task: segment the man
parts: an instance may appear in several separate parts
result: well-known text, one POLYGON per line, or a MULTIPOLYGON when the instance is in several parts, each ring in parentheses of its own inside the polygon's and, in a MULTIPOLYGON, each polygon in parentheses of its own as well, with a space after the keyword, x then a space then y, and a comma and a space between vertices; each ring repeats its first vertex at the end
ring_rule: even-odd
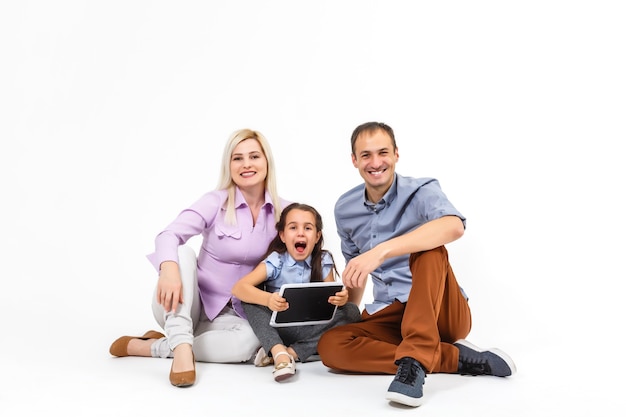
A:
POLYGON ((387 400, 415 407, 421 405, 423 398, 423 385, 426 374, 435 372, 479 375, 510 376, 517 370, 509 355, 496 349, 483 351, 465 340, 471 328, 471 314, 466 295, 458 284, 449 262, 445 245, 461 237, 465 229, 465 219, 448 200, 436 179, 404 177, 394 172, 399 155, 393 130, 385 123, 369 122, 356 127, 351 138, 353 163, 365 182, 343 194, 335 204, 335 218, 346 265, 341 279, 349 291, 349 301, 360 304, 368 276, 373 277, 373 304, 366 304, 360 322, 337 327, 326 332, 319 341, 318 352, 323 363, 334 370, 362 373, 395 374, 386 396, 387 400))

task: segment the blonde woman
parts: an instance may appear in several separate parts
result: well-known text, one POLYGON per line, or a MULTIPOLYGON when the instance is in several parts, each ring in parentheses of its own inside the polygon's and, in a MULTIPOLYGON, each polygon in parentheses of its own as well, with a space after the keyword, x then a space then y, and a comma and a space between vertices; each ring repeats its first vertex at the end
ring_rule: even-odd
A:
POLYGON ((152 329, 141 336, 123 336, 114 341, 109 352, 116 357, 133 356, 173 358, 169 378, 172 385, 182 387, 193 385, 196 378, 195 361, 221 363, 247 362, 261 345, 247 320, 240 301, 231 294, 232 287, 239 279, 254 269, 261 260, 268 245, 276 235, 275 223, 279 220, 282 208, 290 203, 280 198, 277 192, 274 162, 269 144, 260 132, 246 129, 233 132, 224 148, 220 179, 216 189, 205 194, 176 217, 155 239, 155 251, 146 257, 160 274, 153 299, 153 314, 166 335, 152 329), (195 235, 203 235, 199 256, 185 243, 195 235))

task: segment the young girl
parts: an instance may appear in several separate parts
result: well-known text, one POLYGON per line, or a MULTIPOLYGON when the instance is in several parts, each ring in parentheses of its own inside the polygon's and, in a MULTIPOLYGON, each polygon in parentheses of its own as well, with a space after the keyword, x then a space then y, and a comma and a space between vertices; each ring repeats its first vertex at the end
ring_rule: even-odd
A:
POLYGON ((296 373, 295 360, 303 362, 317 353, 317 343, 323 332, 335 326, 359 321, 361 316, 358 306, 348 302, 348 293, 345 288, 328 299, 329 303, 339 306, 332 321, 325 324, 275 328, 269 325, 272 311, 284 311, 289 307, 287 301, 277 293, 283 284, 322 281, 335 281, 336 267, 331 253, 323 249, 322 222, 320 214, 312 207, 306 204, 292 203, 283 210, 276 226, 278 234, 269 245, 265 259, 252 271, 246 275, 233 286, 232 293, 241 301, 249 322, 262 345, 257 354, 254 362, 256 366, 265 366, 275 362, 273 374, 275 380, 279 382, 288 379, 296 373), (269 351, 271 358, 264 354, 269 351), (265 290, 259 288, 264 286, 265 290))

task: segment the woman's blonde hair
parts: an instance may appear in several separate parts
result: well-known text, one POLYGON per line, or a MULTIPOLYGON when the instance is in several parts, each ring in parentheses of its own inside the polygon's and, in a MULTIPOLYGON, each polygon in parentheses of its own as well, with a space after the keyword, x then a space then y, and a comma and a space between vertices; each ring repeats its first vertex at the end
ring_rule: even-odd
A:
POLYGON ((241 129, 232 133, 227 142, 224 148, 220 178, 218 184, 217 189, 222 190, 228 190, 228 198, 226 204, 226 212, 225 221, 229 224, 236 224, 235 209, 235 192, 236 186, 231 175, 230 168, 230 164, 232 155, 236 146, 243 141, 249 139, 255 139, 260 145, 267 161, 267 173, 265 181, 265 190, 268 191, 274 207, 274 212, 275 222, 279 221, 282 209, 279 196, 277 190, 274 159, 268 141, 260 132, 248 129, 241 129))

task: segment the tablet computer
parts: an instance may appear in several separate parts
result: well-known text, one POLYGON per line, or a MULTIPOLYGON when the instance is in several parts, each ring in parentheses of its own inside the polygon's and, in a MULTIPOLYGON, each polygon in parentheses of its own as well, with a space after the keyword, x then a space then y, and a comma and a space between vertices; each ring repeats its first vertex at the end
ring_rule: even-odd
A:
POLYGON ((335 314, 337 306, 329 303, 327 298, 342 290, 343 286, 340 282, 308 282, 310 283, 286 284, 282 285, 279 294, 286 299, 289 304, 289 309, 279 312, 273 311, 270 321, 270 325, 274 327, 281 327, 320 324, 331 322, 335 314))

